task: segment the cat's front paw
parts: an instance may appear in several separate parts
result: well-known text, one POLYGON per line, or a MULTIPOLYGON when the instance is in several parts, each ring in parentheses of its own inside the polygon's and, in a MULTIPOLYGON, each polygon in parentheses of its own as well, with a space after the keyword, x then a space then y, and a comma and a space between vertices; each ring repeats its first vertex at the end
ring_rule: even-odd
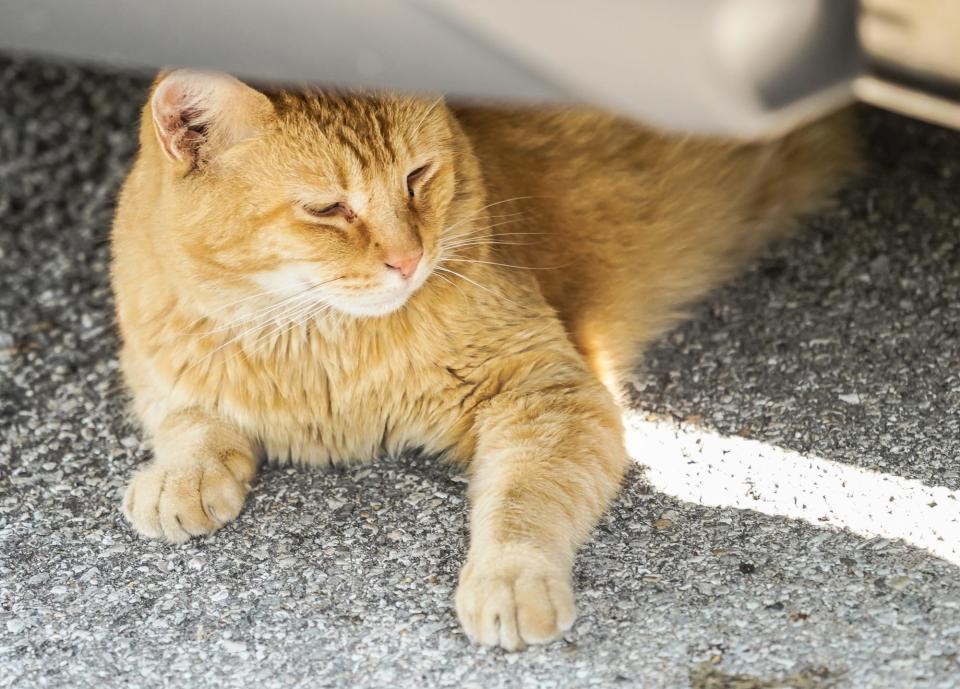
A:
POLYGON ((465 632, 471 640, 486 646, 499 646, 511 651, 524 649, 527 644, 547 643, 558 638, 572 627, 576 617, 573 589, 568 571, 543 566, 542 560, 537 557, 526 558, 512 554, 468 561, 461 572, 456 598, 458 616, 465 632))
POLYGON ((152 538, 158 538, 175 543, 182 543, 190 538, 212 532, 239 516, 249 487, 235 478, 223 462, 198 462, 170 464, 151 463, 136 473, 127 488, 123 503, 123 513, 138 532, 152 538))

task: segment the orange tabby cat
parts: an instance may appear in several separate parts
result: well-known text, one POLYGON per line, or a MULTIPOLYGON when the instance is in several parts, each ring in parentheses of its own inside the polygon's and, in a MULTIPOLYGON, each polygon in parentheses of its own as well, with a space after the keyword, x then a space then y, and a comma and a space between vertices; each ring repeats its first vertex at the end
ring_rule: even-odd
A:
POLYGON ((158 79, 143 114, 139 156, 121 194, 113 235, 113 282, 123 342, 122 368, 139 416, 152 440, 155 458, 131 479, 123 510, 139 533, 176 542, 215 530, 238 516, 261 458, 323 465, 394 454, 415 446, 465 464, 471 473, 470 547, 455 600, 466 634, 481 643, 512 649, 553 639, 571 627, 575 617, 571 572, 575 552, 614 495, 627 465, 619 411, 612 393, 647 341, 675 321, 684 306, 729 274, 798 212, 815 207, 853 160, 842 122, 821 123, 773 144, 742 146, 659 135, 596 112, 525 112, 448 106, 409 98, 309 92, 265 95, 225 75, 176 70, 158 79))

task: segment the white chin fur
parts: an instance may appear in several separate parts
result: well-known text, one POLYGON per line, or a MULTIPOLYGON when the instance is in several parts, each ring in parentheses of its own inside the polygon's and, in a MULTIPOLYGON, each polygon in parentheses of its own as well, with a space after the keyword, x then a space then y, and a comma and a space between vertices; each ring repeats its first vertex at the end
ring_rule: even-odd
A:
POLYGON ((405 305, 408 300, 423 284, 429 276, 432 270, 432 266, 422 262, 415 273, 411 278, 406 288, 397 294, 379 300, 351 299, 344 299, 332 298, 327 301, 333 308, 349 315, 357 317, 376 317, 383 316, 398 310, 405 305))
MULTIPOLYGON (((372 295, 368 296, 348 297, 335 294, 323 295, 322 302, 338 312, 356 317, 376 317, 383 316, 398 310, 405 305, 408 300, 424 283, 432 271, 432 266, 421 263, 416 272, 406 284, 397 277, 394 282, 392 292, 382 296, 372 295)), ((255 280, 263 288, 281 298, 289 298, 301 292, 305 286, 318 280, 309 266, 294 266, 256 275, 255 280)), ((385 285, 388 290, 392 287, 385 285)))
POLYGON ((380 301, 375 301, 366 302, 361 300, 335 299, 328 300, 329 305, 336 310, 355 317, 377 317, 386 315, 400 309, 407 301, 412 293, 407 292, 392 298, 386 298, 380 301))

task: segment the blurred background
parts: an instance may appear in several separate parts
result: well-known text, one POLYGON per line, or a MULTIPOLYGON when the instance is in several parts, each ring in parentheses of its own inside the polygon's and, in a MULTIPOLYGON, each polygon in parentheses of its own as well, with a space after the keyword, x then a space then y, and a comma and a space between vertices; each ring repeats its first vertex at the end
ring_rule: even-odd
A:
POLYGON ((167 0, 160 2, 121 0, 85 0, 81 3, 58 0, 6 1, 0 4, 0 48, 104 62, 131 67, 183 66, 213 68, 256 79, 386 88, 534 102, 593 103, 663 127, 743 137, 772 136, 858 98, 950 126, 960 126, 957 84, 960 80, 960 4, 954 0, 698 0, 680 2, 601 0, 552 0, 547 6, 539 0, 325 0, 319 3, 302 0, 167 0))

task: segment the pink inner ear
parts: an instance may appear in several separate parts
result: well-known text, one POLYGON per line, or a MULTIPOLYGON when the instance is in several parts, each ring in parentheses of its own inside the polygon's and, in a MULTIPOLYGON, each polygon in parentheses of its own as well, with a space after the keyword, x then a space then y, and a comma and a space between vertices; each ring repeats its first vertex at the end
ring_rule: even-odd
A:
POLYGON ((177 70, 162 79, 152 95, 151 107, 156 135, 166 157, 172 162, 189 162, 194 169, 205 164, 223 150, 252 134, 254 120, 261 116, 270 106, 266 97, 227 75, 189 70, 177 70))
POLYGON ((155 128, 160 142, 167 156, 174 160, 183 160, 191 154, 191 149, 196 145, 195 136, 185 141, 185 135, 189 134, 188 123, 185 119, 187 112, 187 94, 182 84, 169 80, 160 86, 154 96, 152 105, 155 128))

